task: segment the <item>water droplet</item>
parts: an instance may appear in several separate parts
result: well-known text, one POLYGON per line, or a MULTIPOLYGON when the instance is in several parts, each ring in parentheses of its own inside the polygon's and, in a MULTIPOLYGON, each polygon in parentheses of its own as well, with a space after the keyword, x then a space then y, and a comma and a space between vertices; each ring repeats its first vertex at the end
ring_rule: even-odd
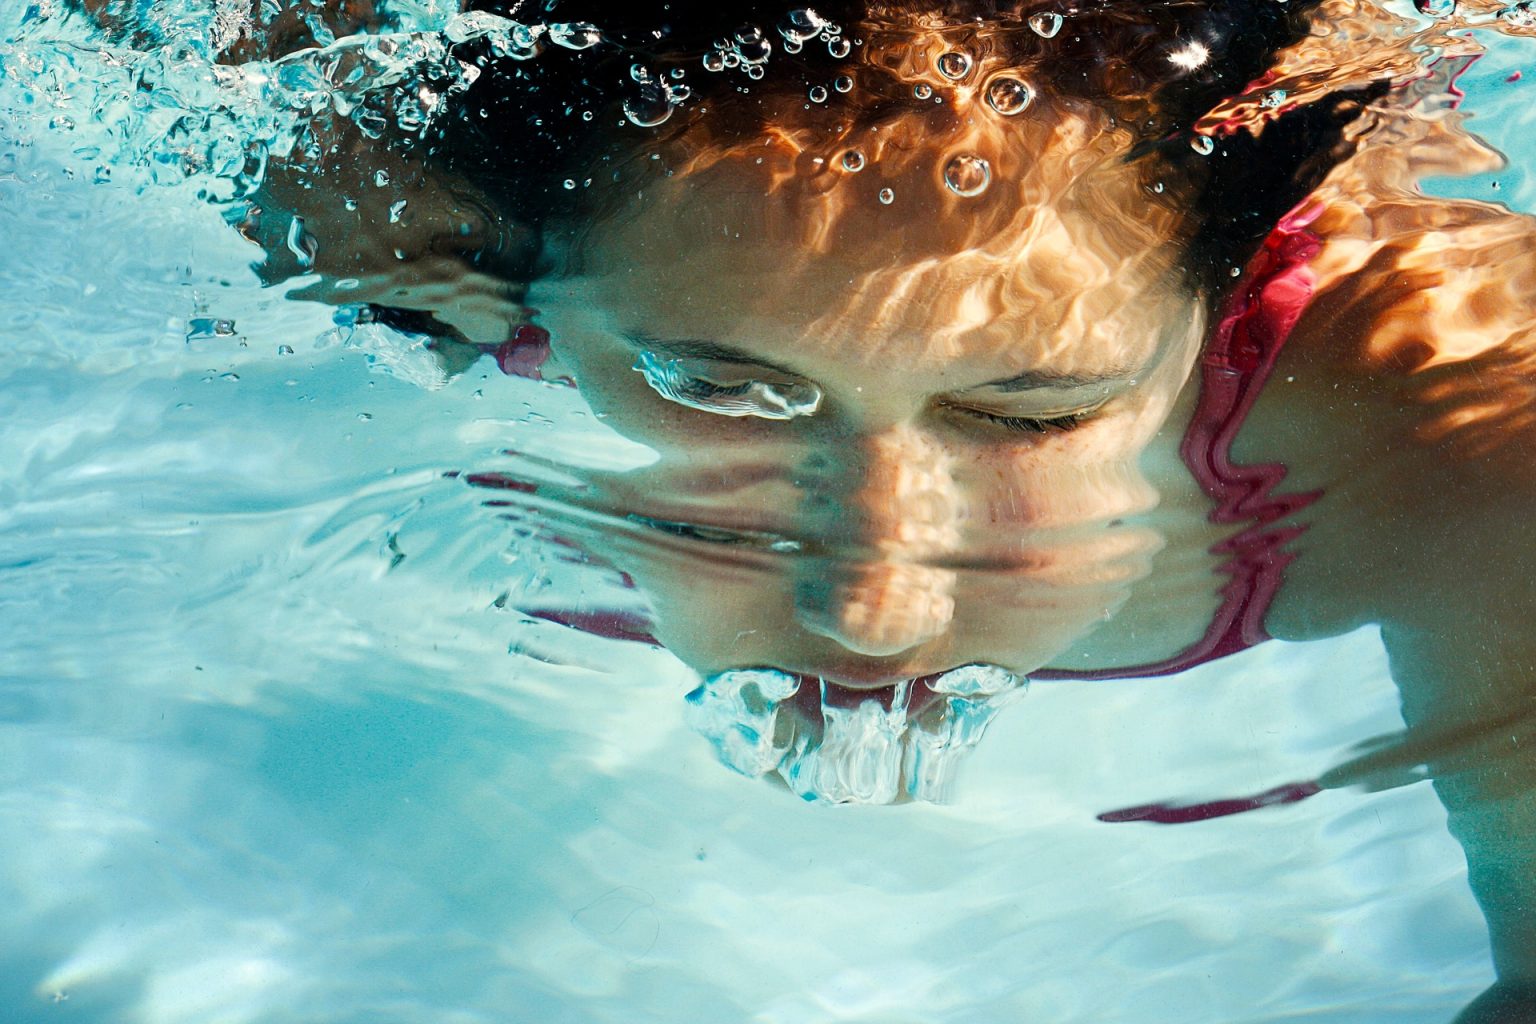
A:
POLYGON ((576 187, 576 183, 574 179, 568 179, 564 179, 563 186, 566 190, 574 190, 576 187))
POLYGON ((1415 0, 1414 5, 1418 12, 1428 17, 1439 18, 1449 17, 1456 12, 1457 4, 1456 0, 1415 0))
POLYGON ((940 55, 937 60, 938 69, 947 79, 956 80, 964 78, 971 68, 972 62, 968 54, 958 51, 949 51, 940 55))
POLYGON ((834 79, 833 84, 833 88, 840 93, 847 93, 851 91, 853 87, 853 81, 851 77, 846 75, 841 75, 834 79))
POLYGON ((386 170, 380 169, 375 172, 374 181, 376 187, 386 187, 390 181, 390 176, 386 170))
POLYGON ((1031 16, 1028 22, 1031 29, 1040 37, 1048 39, 1057 35, 1063 24, 1063 19, 1060 14, 1052 12, 1040 12, 1031 16))
POLYGON ((1005 76, 994 79, 988 86, 986 92, 987 102, 997 112, 1006 116, 1013 116, 1024 110, 1032 100, 1032 91, 1026 83, 1014 77, 1005 76))
POLYGON ((833 57, 839 59, 847 57, 851 51, 851 45, 846 39, 839 37, 835 37, 828 42, 828 53, 833 57))
POLYGON ((858 149, 852 149, 845 152, 841 161, 843 168, 849 172, 856 173, 863 169, 866 161, 864 155, 858 149))
POLYGON ((934 94, 932 89, 927 83, 918 83, 913 88, 913 94, 915 98, 922 100, 928 99, 934 94))
POLYGON ((825 87, 818 85, 810 88, 808 95, 811 101, 815 103, 824 103, 828 97, 828 93, 825 87))
POLYGON ((1211 137, 1198 134, 1192 137, 1190 145, 1195 152, 1201 155, 1209 155, 1214 151, 1215 147, 1214 141, 1211 137))
POLYGON ((880 202, 885 205, 889 205, 894 202, 895 195, 894 190, 890 188, 884 188, 879 191, 878 196, 880 202))
POLYGON ((989 163, 984 159, 973 154, 959 154, 952 158, 944 167, 943 175, 946 186, 957 195, 964 197, 974 197, 983 193, 989 185, 991 176, 989 163))

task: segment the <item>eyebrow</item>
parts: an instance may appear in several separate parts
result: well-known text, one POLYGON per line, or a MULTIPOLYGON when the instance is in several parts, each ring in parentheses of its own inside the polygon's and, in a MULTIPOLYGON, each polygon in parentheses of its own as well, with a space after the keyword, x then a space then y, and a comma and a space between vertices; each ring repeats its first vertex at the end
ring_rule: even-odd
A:
POLYGON ((641 332, 631 331, 621 334, 622 339, 637 348, 661 350, 669 354, 681 357, 709 359, 759 367, 795 377, 801 376, 798 372, 788 367, 712 341, 691 339, 675 340, 661 340, 641 332))

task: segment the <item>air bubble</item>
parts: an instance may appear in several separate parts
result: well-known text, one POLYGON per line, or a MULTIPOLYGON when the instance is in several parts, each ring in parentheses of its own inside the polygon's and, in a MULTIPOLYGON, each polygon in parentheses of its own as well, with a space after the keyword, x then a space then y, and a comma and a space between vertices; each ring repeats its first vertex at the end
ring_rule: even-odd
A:
POLYGON ((566 190, 574 190, 576 187, 576 183, 574 179, 568 179, 564 179, 563 186, 566 190))
POLYGON ((835 37, 827 43, 828 53, 834 58, 841 59, 847 57, 851 51, 851 45, 846 39, 839 37, 835 37))
POLYGON ((879 191, 878 196, 880 202, 885 205, 889 205, 894 202, 895 196, 894 190, 890 188, 884 188, 879 191))
POLYGON ((828 93, 825 87, 818 85, 810 88, 808 94, 811 101, 815 103, 824 103, 828 98, 828 93))
POLYGON ((840 93, 847 93, 851 91, 853 87, 853 81, 851 77, 846 75, 841 75, 834 79, 833 84, 833 88, 840 93))
POLYGON ((988 104, 998 113, 1007 116, 1013 116, 1024 110, 1033 99, 1031 88, 1019 79, 1005 76, 997 78, 987 87, 986 94, 988 104))
POLYGON ((1414 0, 1414 6, 1419 13, 1426 16, 1436 18, 1443 18, 1451 16, 1456 12, 1457 6, 1456 0, 1414 0))
POLYGON ((1215 147, 1214 141, 1211 137, 1203 135, 1195 135, 1191 140, 1191 148, 1197 153, 1201 155, 1209 155, 1214 151, 1215 147))
POLYGON ((922 100, 929 99, 934 94, 932 89, 927 83, 918 83, 913 88, 913 94, 915 98, 922 100))
POLYGON ((952 158, 944 168, 943 175, 946 186, 957 195, 968 198, 980 195, 988 188, 991 176, 990 165, 986 160, 973 154, 961 154, 952 158))
POLYGON ((548 38, 557 45, 574 50, 583 50, 595 45, 602 40, 601 34, 597 27, 589 23, 572 23, 550 24, 547 29, 548 38))
POLYGON ((828 27, 829 22, 813 10, 803 8, 789 11, 778 26, 779 33, 787 42, 792 41, 798 44, 802 44, 821 34, 828 27))
POLYGON ((704 69, 711 72, 720 72, 724 70, 726 66, 726 61, 724 56, 719 50, 710 50, 703 55, 702 62, 704 69))
POLYGON ((1028 22, 1031 29, 1040 37, 1048 39, 1057 35, 1063 24, 1063 19, 1060 14, 1052 12, 1041 12, 1031 16, 1028 22))
POLYGON ((287 247, 297 259, 301 267, 307 270, 313 266, 319 247, 318 239, 306 229, 303 217, 294 216, 290 222, 286 238, 287 247))
POLYGON ((765 70, 763 66, 759 64, 752 64, 745 67, 745 72, 750 79, 757 80, 761 80, 765 75, 765 70))
POLYGON ((642 97, 625 99, 622 110, 629 121, 639 127, 655 127, 668 120, 672 112, 672 106, 664 96, 647 95, 642 97))
POLYGON ((390 176, 386 170, 380 169, 375 172, 374 181, 376 187, 386 187, 390 182, 390 176))
POLYGON ((1266 109, 1277 109, 1287 100, 1287 92, 1282 89, 1274 89, 1265 93, 1261 100, 1261 106, 1266 109))
POLYGON ((389 223, 399 223, 404 210, 407 206, 407 200, 401 199, 393 203, 389 208, 389 223))
POLYGON ((972 64, 970 56, 964 52, 956 51, 949 51, 940 55, 937 60, 937 66, 940 73, 950 80, 961 80, 970 71, 972 64))
POLYGON ((841 161, 843 168, 849 172, 856 173, 860 171, 864 168, 866 161, 864 155, 859 150, 853 149, 845 152, 841 161))

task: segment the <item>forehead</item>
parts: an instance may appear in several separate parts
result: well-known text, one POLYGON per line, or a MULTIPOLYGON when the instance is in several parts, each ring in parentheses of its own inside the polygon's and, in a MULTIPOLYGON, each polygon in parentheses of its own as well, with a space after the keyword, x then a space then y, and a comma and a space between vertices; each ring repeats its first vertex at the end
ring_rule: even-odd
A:
POLYGON ((1038 357, 1071 362, 1123 361, 1121 319, 1176 290, 1180 225, 1173 213, 1149 203, 1145 170, 1124 162, 1114 141, 1078 119, 1060 118, 1020 123, 1006 133, 972 131, 950 112, 943 123, 905 122, 823 140, 774 136, 724 152, 648 161, 607 215, 587 225, 578 244, 581 270, 648 335, 726 340, 772 337, 776 345, 835 347, 852 361, 879 361, 895 346, 939 360, 969 354, 1007 338, 1014 347, 1031 338, 1038 357), (973 192, 978 175, 987 185, 970 195, 954 186, 958 168, 973 192))

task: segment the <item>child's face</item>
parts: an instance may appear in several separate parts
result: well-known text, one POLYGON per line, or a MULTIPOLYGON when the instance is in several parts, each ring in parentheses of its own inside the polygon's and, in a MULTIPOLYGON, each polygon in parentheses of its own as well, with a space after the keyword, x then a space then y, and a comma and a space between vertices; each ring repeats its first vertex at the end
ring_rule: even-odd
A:
POLYGON ((1048 147, 1012 180, 1006 158, 989 154, 995 177, 987 193, 968 199, 944 191, 941 153, 890 179, 867 172, 790 182, 746 158, 644 183, 635 199, 584 234, 568 275, 536 284, 529 298, 591 406, 616 430, 657 450, 660 462, 607 484, 616 505, 670 527, 657 545, 621 541, 612 558, 634 576, 658 610, 658 637, 700 672, 768 665, 866 687, 980 661, 1026 672, 1051 660, 1115 610, 1162 540, 1155 531, 1123 520, 1157 502, 1137 458, 1168 417, 1188 375, 1203 329, 1203 308, 1180 282, 1166 213, 1148 211, 1141 174, 1106 160, 1071 188, 1051 188, 1051 174, 1082 155, 1048 147))

